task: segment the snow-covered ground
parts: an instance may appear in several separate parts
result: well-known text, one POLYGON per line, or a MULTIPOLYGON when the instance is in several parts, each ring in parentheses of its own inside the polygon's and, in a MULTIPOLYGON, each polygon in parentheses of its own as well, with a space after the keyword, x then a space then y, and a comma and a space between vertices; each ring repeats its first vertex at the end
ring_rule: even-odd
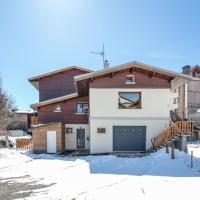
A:
MULTIPOLYGON (((25 182, 26 183, 36 181, 34 184, 48 185, 48 187, 35 190, 27 199, 57 199, 102 200, 113 199, 158 200, 181 198, 182 200, 187 199, 199 199, 200 195, 200 146, 193 144, 188 147, 189 151, 194 151, 194 168, 190 169, 190 156, 182 152, 176 151, 174 160, 170 159, 170 154, 166 154, 164 149, 145 157, 139 158, 122 158, 114 156, 96 156, 74 157, 64 157, 42 154, 38 155, 6 149, 0 150, 0 184, 8 179, 11 181, 19 183, 25 182)), ((25 190, 22 188, 20 192, 25 190)))

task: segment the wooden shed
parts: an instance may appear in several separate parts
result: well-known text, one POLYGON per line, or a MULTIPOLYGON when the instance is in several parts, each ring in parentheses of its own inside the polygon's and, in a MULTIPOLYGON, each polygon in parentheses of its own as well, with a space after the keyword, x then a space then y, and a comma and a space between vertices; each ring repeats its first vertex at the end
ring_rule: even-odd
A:
POLYGON ((65 143, 64 124, 61 122, 54 122, 56 123, 51 123, 37 126, 37 127, 32 128, 32 134, 33 148, 33 152, 36 153, 58 153, 64 151, 65 147, 65 143))

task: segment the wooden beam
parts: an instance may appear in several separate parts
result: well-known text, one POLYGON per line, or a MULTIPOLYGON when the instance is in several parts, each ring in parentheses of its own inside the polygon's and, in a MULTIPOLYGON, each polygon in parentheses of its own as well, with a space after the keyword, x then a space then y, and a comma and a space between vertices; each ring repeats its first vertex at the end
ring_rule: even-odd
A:
POLYGON ((132 67, 130 68, 129 69, 130 74, 131 73, 136 70, 136 67, 132 67))
POLYGON ((154 77, 152 76, 156 76, 159 75, 155 72, 150 72, 149 75, 150 78, 154 77))
POLYGON ((152 78, 153 76, 153 72, 150 72, 149 74, 149 78, 152 78))
POLYGON ((173 78, 172 76, 170 79, 168 79, 169 84, 173 79, 173 78))
POLYGON ((109 76, 111 79, 114 75, 114 73, 112 71, 110 74, 109 72, 109 76))
POLYGON ((93 83, 94 79, 93 76, 90 80, 90 83, 93 83))

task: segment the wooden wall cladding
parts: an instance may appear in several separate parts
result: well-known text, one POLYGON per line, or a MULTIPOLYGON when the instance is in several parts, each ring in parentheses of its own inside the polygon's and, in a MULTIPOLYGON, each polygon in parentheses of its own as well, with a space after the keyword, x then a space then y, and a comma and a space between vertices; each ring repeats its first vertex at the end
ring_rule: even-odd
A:
POLYGON ((88 122, 88 115, 86 114, 76 114, 76 104, 79 102, 89 102, 89 100, 88 96, 84 96, 86 97, 80 97, 53 104, 48 105, 40 107, 38 111, 38 115, 39 123, 46 124, 46 123, 55 122, 62 122, 68 124, 87 124, 88 122), (60 105, 61 107, 61 112, 54 112, 54 109, 55 105, 60 105))
POLYGON ((109 75, 109 74, 103 77, 99 77, 95 78, 91 81, 90 82, 90 87, 93 88, 169 88, 171 87, 170 78, 170 77, 165 76, 158 74, 154 74, 150 72, 140 71, 132 71, 131 73, 129 69, 125 70, 112 73, 114 74, 109 75), (135 83, 136 84, 126 84, 126 76, 128 75, 134 75, 135 83))
POLYGON ((74 76, 75 76, 86 73, 84 71, 76 69, 70 69, 70 70, 58 74, 54 74, 54 75, 42 78, 39 82, 39 101, 42 101, 62 96, 76 92, 76 90, 74 82, 74 76))

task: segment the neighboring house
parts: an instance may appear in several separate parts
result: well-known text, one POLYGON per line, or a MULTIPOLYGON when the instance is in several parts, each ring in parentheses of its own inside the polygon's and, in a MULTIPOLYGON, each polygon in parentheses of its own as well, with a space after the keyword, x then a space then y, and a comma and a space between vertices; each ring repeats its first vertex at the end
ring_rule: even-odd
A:
MULTIPOLYGON (((176 89, 172 91, 177 94, 174 96, 173 101, 176 102, 172 110, 174 110, 177 114, 179 116, 182 118, 191 119, 198 121, 199 127, 200 125, 200 80, 194 80, 184 80, 179 86, 180 80, 173 81, 176 89)), ((199 78, 200 76, 200 66, 196 66, 192 67, 188 65, 183 67, 183 69, 182 73, 190 76, 196 78, 194 77, 199 78)))
POLYGON ((33 138, 33 151, 40 152, 54 153, 66 150, 79 150, 88 149, 92 153, 104 153, 116 151, 145 151, 152 147, 151 139, 159 134, 169 125, 170 119, 170 112, 172 105, 172 80, 194 80, 192 76, 185 75, 136 62, 129 63, 104 69, 94 72, 86 69, 74 66, 28 79, 39 91, 39 96, 40 102, 30 106, 38 112, 38 117, 39 125, 32 128, 33 138))
POLYGON ((27 134, 29 127, 30 129, 31 120, 31 116, 33 116, 33 112, 29 111, 17 111, 13 112, 13 115, 11 120, 9 124, 8 125, 8 130, 9 130, 8 134, 11 136, 24 136, 22 135, 27 134))

